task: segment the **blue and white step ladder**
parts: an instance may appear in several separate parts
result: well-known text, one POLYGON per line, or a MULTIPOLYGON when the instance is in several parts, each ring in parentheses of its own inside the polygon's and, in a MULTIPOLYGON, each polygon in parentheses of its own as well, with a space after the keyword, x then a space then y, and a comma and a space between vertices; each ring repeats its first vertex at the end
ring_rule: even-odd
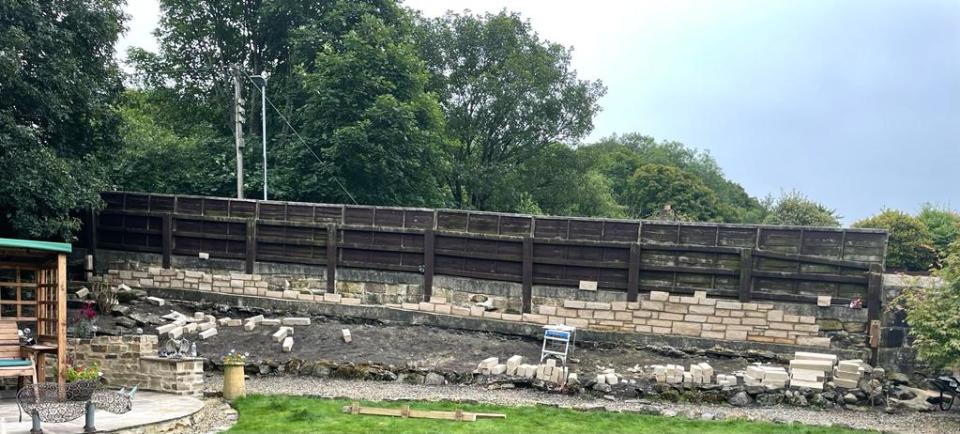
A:
POLYGON ((575 348, 576 331, 576 327, 565 325, 544 325, 544 329, 543 344, 540 361, 541 363, 548 358, 553 357, 559 359, 565 367, 567 359, 572 353, 575 348))

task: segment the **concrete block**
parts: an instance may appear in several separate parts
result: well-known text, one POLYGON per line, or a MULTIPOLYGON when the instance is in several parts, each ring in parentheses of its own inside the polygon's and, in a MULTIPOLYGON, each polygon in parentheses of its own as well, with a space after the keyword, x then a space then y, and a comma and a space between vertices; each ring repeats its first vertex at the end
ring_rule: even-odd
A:
POLYGON ((302 317, 286 317, 281 320, 281 323, 285 326, 310 326, 311 322, 310 318, 302 317))
POLYGON ((650 301, 661 301, 663 302, 668 301, 669 297, 670 296, 668 292, 658 291, 651 291, 649 296, 650 301))
POLYGON ((522 363, 523 357, 519 355, 514 355, 506 360, 506 375, 517 375, 517 370, 522 363))
POLYGON ((199 333, 199 337, 203 340, 205 340, 217 335, 218 332, 216 328, 209 328, 209 329, 202 331, 199 333))
POLYGON ((349 343, 352 342, 352 338, 351 331, 348 329, 342 329, 342 333, 343 339, 345 343, 349 343))
POLYGON ((285 337, 282 342, 282 351, 286 353, 293 351, 292 350, 293 344, 294 342, 293 337, 285 337))
POLYGON ((153 304, 157 306, 162 306, 165 304, 165 300, 161 298, 152 296, 146 298, 147 302, 153 304))
POLYGON ((272 338, 274 342, 281 342, 287 337, 288 337, 290 329, 289 327, 280 327, 280 329, 273 334, 272 338))

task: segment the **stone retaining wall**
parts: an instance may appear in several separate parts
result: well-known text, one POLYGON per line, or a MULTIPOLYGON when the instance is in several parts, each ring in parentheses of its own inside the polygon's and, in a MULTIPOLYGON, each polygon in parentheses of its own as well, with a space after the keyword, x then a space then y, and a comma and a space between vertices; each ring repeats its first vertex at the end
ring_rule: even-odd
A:
POLYGON ((107 385, 117 387, 139 385, 140 389, 158 391, 186 395, 201 395, 203 387, 203 358, 161 358, 157 356, 158 335, 129 335, 127 336, 98 336, 91 339, 82 339, 72 338, 68 340, 68 353, 76 364, 89 365, 96 362, 100 365, 103 378, 107 385))

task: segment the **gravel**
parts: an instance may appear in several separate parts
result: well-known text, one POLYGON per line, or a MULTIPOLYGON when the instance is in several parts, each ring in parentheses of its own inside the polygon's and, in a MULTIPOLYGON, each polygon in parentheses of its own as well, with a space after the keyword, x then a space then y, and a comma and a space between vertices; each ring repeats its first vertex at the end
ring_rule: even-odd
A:
MULTIPOLYGON (((378 401, 405 400, 444 400, 486 403, 509 406, 546 405, 579 409, 606 409, 610 411, 635 412, 649 412, 695 418, 731 418, 735 417, 784 423, 800 423, 814 425, 832 425, 888 432, 917 433, 960 433, 960 411, 922 413, 906 412, 887 414, 880 409, 864 410, 821 410, 785 406, 737 408, 719 405, 699 405, 658 402, 644 402, 639 400, 615 401, 590 397, 578 397, 546 393, 530 389, 514 389, 492 390, 475 385, 424 386, 385 382, 340 380, 312 377, 271 376, 247 378, 246 392, 258 394, 282 394, 378 401)), ((222 389, 222 376, 214 375, 207 378, 207 390, 216 391, 222 389)))

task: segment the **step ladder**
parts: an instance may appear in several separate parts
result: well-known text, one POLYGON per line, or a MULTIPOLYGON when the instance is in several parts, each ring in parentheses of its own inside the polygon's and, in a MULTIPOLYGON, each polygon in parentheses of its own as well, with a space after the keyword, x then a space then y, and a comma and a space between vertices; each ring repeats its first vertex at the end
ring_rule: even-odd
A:
POLYGON ((549 357, 556 357, 565 367, 568 358, 572 353, 575 348, 576 331, 576 327, 565 325, 544 325, 543 344, 540 361, 541 363, 549 357))

